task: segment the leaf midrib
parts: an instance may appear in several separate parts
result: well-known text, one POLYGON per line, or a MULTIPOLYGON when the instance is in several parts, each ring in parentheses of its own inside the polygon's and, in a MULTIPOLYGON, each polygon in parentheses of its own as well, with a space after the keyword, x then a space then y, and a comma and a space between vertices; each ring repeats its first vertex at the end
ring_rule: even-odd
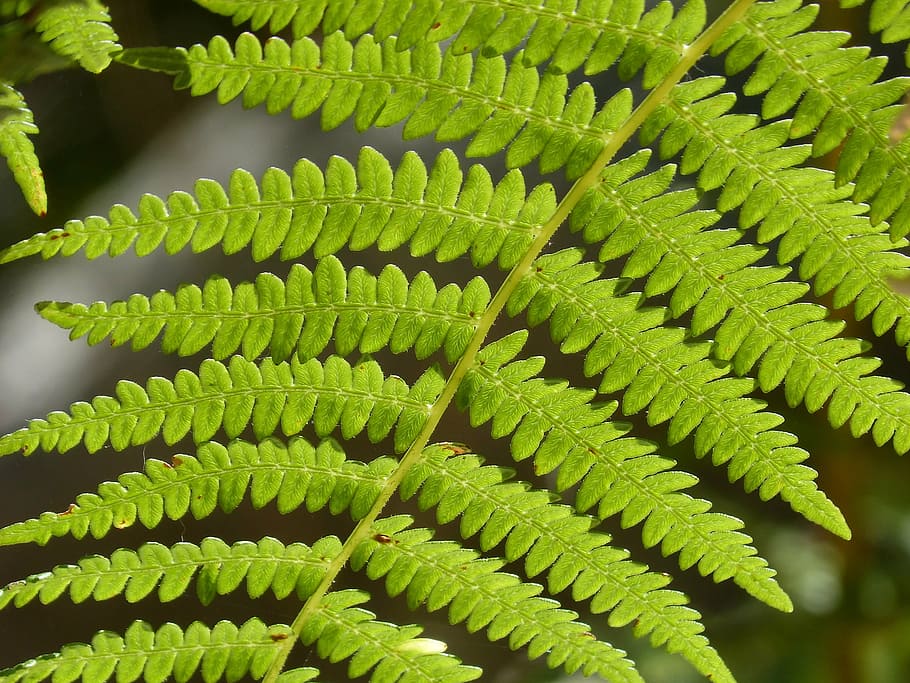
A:
MULTIPOLYGON (((679 63, 668 73, 663 82, 652 91, 613 135, 590 168, 572 186, 520 261, 515 265, 481 317, 475 333, 444 386, 420 432, 402 458, 397 469, 392 473, 369 514, 360 521, 345 541, 342 550, 327 571, 324 580, 300 610, 291 627, 294 635, 285 640, 264 679, 264 683, 275 683, 299 635, 355 549, 370 534, 372 525, 400 485, 405 475, 417 462, 459 387, 473 366, 484 340, 512 294, 556 231, 589 188, 595 185, 601 171, 648 117, 668 96, 671 90, 709 49, 728 27, 741 18, 756 0, 736 0, 688 47, 679 63)), ((732 675, 725 667, 711 671, 717 683, 734 681, 732 675)))

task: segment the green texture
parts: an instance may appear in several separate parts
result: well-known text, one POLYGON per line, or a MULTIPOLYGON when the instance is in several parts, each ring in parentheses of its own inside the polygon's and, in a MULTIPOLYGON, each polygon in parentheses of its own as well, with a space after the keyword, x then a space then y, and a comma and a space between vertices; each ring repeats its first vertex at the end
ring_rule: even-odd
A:
POLYGON ((105 5, 97 0, 53 0, 49 2, 34 0, 3 0, 0 4, 0 154, 6 159, 13 176, 30 208, 41 217, 47 213, 47 198, 43 174, 32 142, 27 136, 39 133, 33 114, 16 86, 43 73, 78 66, 92 73, 100 73, 110 65, 114 55, 122 50, 118 37, 110 23, 111 18, 105 5))
MULTIPOLYGON (((686 468, 719 468, 762 504, 779 497, 802 521, 849 540, 848 520, 820 484, 787 410, 822 411, 830 425, 903 454, 910 449, 910 396, 844 318, 848 313, 910 355, 910 302, 888 282, 908 270, 910 141, 898 131, 910 78, 883 76, 887 61, 842 32, 812 30, 819 8, 793 0, 735 0, 715 17, 704 2, 577 0, 197 0, 198 5, 252 30, 186 47, 120 47, 106 5, 96 1, 0 2, 5 32, 34 33, 57 57, 96 74, 112 64, 155 72, 188 97, 204 97, 357 133, 398 126, 404 138, 464 150, 406 151, 397 162, 366 144, 352 161, 335 155, 322 166, 302 158, 290 170, 234 171, 225 184, 201 178, 194 187, 62 224, 3 248, 0 261, 220 251, 258 265, 248 282, 210 273, 175 288, 108 302, 41 301, 36 312, 77 339, 185 357, 193 369, 132 381, 0 436, 0 456, 115 451, 156 443, 159 457, 75 497, 70 507, 0 528, 0 546, 106 539, 131 526, 159 532, 161 524, 274 508, 317 536, 278 540, 266 526, 251 539, 148 540, 35 573, 0 590, 0 610, 64 601, 173 602, 192 593, 205 608, 227 593, 279 600, 291 623, 268 626, 258 617, 213 625, 135 622, 0 671, 0 681, 258 680, 294 683, 326 678, 324 661, 375 682, 476 680, 484 672, 417 624, 392 623, 363 607, 381 591, 413 610, 429 612, 553 669, 630 683, 645 680, 630 656, 611 642, 611 629, 622 628, 681 658, 714 683, 735 681, 688 595, 642 560, 652 548, 676 571, 731 583, 770 608, 791 613, 795 602, 757 547, 763 540, 686 468), (307 652, 306 667, 289 665, 295 645, 307 652), (477 448, 459 443, 484 437, 509 441, 477 448), (312 522, 324 511, 333 516, 333 533, 312 522), (706 74, 708 56, 723 73, 706 74)), ((38 132, 20 91, 0 80, 0 148, 35 212, 47 211, 41 171, 29 136, 38 132)), ((902 0, 875 0, 868 9, 869 27, 887 43, 910 39, 910 11, 902 0)))

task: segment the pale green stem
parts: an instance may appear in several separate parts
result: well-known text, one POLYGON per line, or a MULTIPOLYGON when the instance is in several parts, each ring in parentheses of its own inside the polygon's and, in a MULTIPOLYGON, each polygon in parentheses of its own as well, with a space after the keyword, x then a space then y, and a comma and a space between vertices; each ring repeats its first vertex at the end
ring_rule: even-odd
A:
POLYGON ((372 526, 396 491, 408 471, 418 460, 472 365, 487 335, 520 281, 526 276, 534 262, 586 191, 597 183, 602 170, 648 117, 665 99, 669 93, 726 29, 746 13, 755 0, 737 0, 700 35, 684 52, 680 60, 667 76, 641 103, 621 126, 612 134, 605 147, 587 172, 576 181, 560 202, 551 218, 546 222, 519 263, 514 266, 480 318, 474 334, 465 351, 455 366, 440 395, 431 408, 423 428, 386 482, 369 513, 359 521, 345 542, 342 550, 327 567, 323 580, 301 609, 291 626, 293 634, 285 640, 264 680, 265 683, 275 683, 295 643, 308 619, 320 607, 320 602, 357 547, 370 536, 372 526))

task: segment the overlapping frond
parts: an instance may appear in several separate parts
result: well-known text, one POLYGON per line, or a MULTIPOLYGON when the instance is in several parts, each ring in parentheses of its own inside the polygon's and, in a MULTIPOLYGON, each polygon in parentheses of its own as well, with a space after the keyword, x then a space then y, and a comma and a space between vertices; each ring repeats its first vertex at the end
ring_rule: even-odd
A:
POLYGON ((261 349, 264 339, 273 360, 283 360, 294 354, 301 361, 320 355, 333 339, 337 355, 346 356, 353 352, 372 353, 387 347, 396 354, 412 349, 420 360, 443 348, 448 359, 453 362, 462 354, 475 329, 476 320, 491 300, 489 288, 483 279, 475 276, 463 290, 453 283, 438 290, 431 276, 422 270, 410 283, 399 268, 389 263, 376 278, 359 265, 348 272, 337 258, 330 255, 320 260, 314 271, 294 263, 285 281, 269 273, 261 273, 253 283, 246 282, 233 287, 225 277, 213 276, 203 286, 183 285, 173 294, 162 289, 150 298, 136 293, 124 302, 84 304, 41 302, 35 307, 44 318, 70 331, 71 340, 85 335, 89 344, 96 344, 109 337, 114 347, 131 341, 134 351, 147 347, 161 334, 163 352, 191 355, 210 345, 213 358, 222 359, 242 349, 244 357, 255 357, 250 348, 261 349))
MULTIPOLYGON (((703 635, 698 612, 685 606, 688 601, 684 594, 666 588, 670 577, 647 571, 647 566, 629 560, 629 551, 609 545, 610 535, 592 530, 597 521, 553 501, 550 492, 531 489, 522 482, 510 482, 513 472, 497 466, 483 466, 479 456, 462 453, 462 449, 442 445, 427 448, 421 461, 407 473, 400 489, 402 500, 416 495, 420 509, 435 508, 437 521, 443 525, 460 517, 460 534, 465 538, 478 534, 479 547, 486 551, 501 544, 506 561, 524 560, 525 575, 532 578, 546 571, 548 591, 554 595, 571 588, 573 600, 589 600, 592 613, 610 612, 609 624, 618 626, 634 622, 636 636, 649 635, 653 644, 665 646, 670 652, 681 652, 704 674, 725 670, 721 660, 703 635)), ((387 580, 393 593, 404 591, 405 578, 415 579, 409 560, 395 560, 387 580)), ((429 591, 418 581, 406 589, 410 606, 429 591)), ((434 545, 442 552, 448 552, 444 544, 434 545)))
POLYGON ((517 461, 534 455, 535 472, 543 474, 559 468, 555 487, 561 491, 580 483, 575 505, 581 512, 595 507, 601 519, 621 512, 621 523, 625 528, 641 523, 644 544, 649 547, 660 543, 663 554, 679 553, 679 563, 683 569, 696 565, 703 575, 713 574, 717 582, 730 578, 757 599, 783 610, 793 609, 789 599, 774 579, 775 573, 749 544, 751 538, 738 530, 744 525, 737 518, 710 512, 711 503, 680 492, 698 481, 693 475, 671 469, 675 462, 652 454, 654 444, 633 438, 620 438, 629 427, 607 421, 617 405, 591 405, 594 391, 571 388, 568 384, 538 377, 544 361, 540 356, 511 362, 523 346, 528 333, 520 331, 487 346, 459 389, 459 405, 467 409, 474 427, 492 420, 492 435, 497 438, 513 433, 510 452, 517 461))
POLYGON ((45 605, 67 596, 74 603, 105 600, 120 596, 132 604, 154 593, 160 602, 170 602, 185 594, 193 581, 196 594, 202 604, 208 605, 218 596, 237 591, 243 584, 249 597, 258 598, 269 590, 278 600, 293 594, 300 600, 307 599, 323 579, 327 563, 341 550, 341 541, 330 535, 318 540, 310 547, 302 543, 284 544, 268 536, 258 542, 240 541, 230 545, 217 538, 206 538, 198 545, 182 541, 170 547, 157 543, 147 543, 134 550, 120 548, 109 557, 94 555, 83 557, 76 565, 59 565, 53 569, 10 584, 0 590, 0 609, 10 606, 21 607, 36 599, 45 605))
POLYGON ((549 70, 566 73, 582 68, 587 75, 601 72, 618 62, 618 74, 627 80, 643 69, 646 88, 658 82, 705 26, 706 12, 704 0, 689 0, 678 11, 669 3, 661 3, 646 12, 644 2, 556 0, 529 3, 512 0, 487 0, 483 2, 445 3, 436 0, 353 3, 345 0, 320 0, 311 3, 298 0, 194 0, 213 12, 231 17, 235 24, 249 22, 254 30, 267 26, 274 33, 288 27, 297 40, 320 29, 327 34, 341 30, 350 40, 372 30, 380 41, 395 34, 402 49, 415 47, 420 40, 439 41, 452 39, 452 50, 457 54, 479 51, 486 55, 503 55, 524 44, 523 60, 531 66, 548 62, 549 70))
MULTIPOLYGON (((256 679, 264 677, 282 642, 291 632, 285 625, 269 626, 254 617, 238 627, 229 621, 220 621, 211 628, 197 621, 184 628, 169 622, 155 629, 145 621, 134 621, 122 635, 109 631, 99 631, 89 644, 72 644, 64 646, 60 652, 27 661, 13 668, 0 671, 0 680, 4 683, 35 683, 50 678, 54 681, 81 679, 101 683, 115 677, 119 683, 138 679, 187 681, 198 675, 206 683, 222 680, 241 680, 247 676, 256 679)), ((311 678, 319 672, 311 668, 311 678)))
POLYGON ((511 59, 458 54, 450 47, 444 50, 434 43, 420 42, 409 51, 400 51, 393 36, 379 43, 368 33, 353 43, 336 31, 319 44, 306 37, 289 44, 275 36, 263 44, 252 34, 241 34, 233 48, 223 37, 214 37, 209 44, 171 50, 164 54, 127 50, 119 59, 133 66, 174 72, 176 88, 189 88, 192 95, 205 95, 215 90, 221 104, 241 97, 245 107, 264 106, 273 114, 289 109, 294 119, 308 116, 321 109, 322 129, 331 130, 351 118, 357 130, 404 123, 403 134, 406 139, 432 134, 441 142, 472 137, 466 151, 468 156, 487 156, 505 151, 510 167, 525 166, 538 157, 542 172, 553 172, 565 166, 568 177, 578 177, 591 165, 611 134, 631 111, 631 93, 621 89, 598 112, 594 89, 587 81, 571 89, 566 75, 549 72, 540 75, 536 67, 524 64, 520 54, 511 59))
POLYGON ((108 219, 95 216, 26 239, 0 252, 0 263, 39 254, 44 258, 83 251, 88 258, 122 255, 132 244, 137 255, 145 255, 162 245, 169 255, 188 247, 197 253, 219 245, 228 254, 250 247, 253 258, 260 261, 278 252, 283 260, 293 260, 309 250, 318 258, 334 253, 346 246, 358 251, 374 244, 384 252, 407 244, 413 255, 435 254, 438 260, 451 260, 470 252, 472 260, 479 267, 496 260, 503 269, 514 265, 556 207, 553 187, 543 182, 526 195, 525 181, 518 169, 510 172, 496 185, 482 165, 471 166, 465 176, 454 152, 442 150, 429 171, 417 155, 408 151, 395 171, 384 157, 369 147, 362 149, 356 168, 337 156, 329 161, 325 174, 309 161, 300 160, 290 175, 273 167, 265 172, 260 186, 249 172, 238 170, 232 174, 228 190, 212 180, 198 180, 194 195, 175 191, 165 200, 145 194, 138 205, 138 216, 122 204, 113 206, 108 219))
POLYGON ((874 333, 880 336, 896 325, 895 337, 901 346, 910 345, 910 301, 894 292, 885 277, 908 268, 910 259, 897 251, 908 243, 903 238, 893 242, 883 228, 875 228, 864 214, 864 207, 845 201, 851 194, 850 185, 837 188, 833 174, 823 169, 798 167, 811 153, 807 145, 786 146, 789 124, 785 120, 758 127, 758 117, 728 113, 736 98, 730 94, 713 95, 724 83, 720 78, 705 78, 678 85, 667 100, 644 124, 641 137, 649 145, 659 136, 658 150, 663 158, 681 153, 680 169, 683 174, 698 173, 698 187, 704 191, 722 188, 716 207, 722 212, 739 209, 738 222, 743 229, 757 225, 757 240, 764 244, 782 236, 777 247, 777 259, 783 264, 800 257, 799 276, 805 280, 813 280, 816 294, 832 293, 835 308, 853 304, 857 320, 870 316, 874 333))
POLYGON ((369 594, 358 590, 343 590, 327 594, 322 600, 318 609, 306 623, 300 635, 300 640, 306 645, 315 645, 317 656, 334 663, 350 658, 347 674, 352 679, 371 672, 370 683, 394 683, 398 681, 437 681, 441 683, 461 683, 479 678, 482 672, 479 668, 463 665, 455 656, 444 654, 446 644, 438 640, 418 637, 423 629, 417 625, 402 626, 375 620, 375 614, 357 606, 369 601, 369 594))
POLYGON ((338 356, 330 356, 323 364, 315 359, 275 363, 269 357, 257 363, 234 355, 226 365, 210 358, 202 362, 198 375, 184 368, 177 373, 173 382, 161 377, 150 377, 145 388, 125 379, 116 384, 115 397, 99 396, 90 402, 72 403, 69 413, 60 411, 49 414, 47 419, 34 419, 24 428, 0 438, 0 456, 18 452, 28 455, 39 448, 63 453, 82 443, 92 453, 109 443, 116 450, 149 442, 160 433, 167 444, 173 444, 191 432, 196 443, 209 440, 221 429, 232 439, 250 426, 257 438, 264 438, 280 430, 290 437, 310 423, 319 436, 326 436, 338 427, 345 439, 365 431, 373 442, 393 433, 396 451, 405 450, 419 431, 445 380, 436 366, 424 372, 411 387, 396 375, 385 377, 379 365, 370 359, 353 365, 338 356))
MULTIPOLYGON (((621 402, 624 413, 631 414, 647 409, 648 424, 668 423, 668 440, 672 445, 694 432, 694 451, 699 458, 711 452, 714 465, 727 464, 731 482, 743 478, 746 491, 758 490, 763 500, 779 495, 799 513, 843 537, 851 535, 841 512, 816 486, 816 471, 801 464, 809 454, 796 445, 796 436, 774 429, 783 422, 782 416, 764 411, 767 403, 747 396, 757 387, 754 379, 730 377, 731 365, 711 358, 711 342, 690 340, 685 329, 662 326, 671 313, 663 307, 642 307, 644 296, 639 293, 620 294, 626 284, 621 280, 600 278, 601 265, 582 261, 583 251, 572 249, 541 257, 509 301, 508 310, 512 316, 527 308, 528 323, 533 326, 549 320, 552 340, 567 354, 585 350, 585 375, 602 375, 600 392, 624 391, 621 402)), ((647 210, 648 216, 666 226, 668 217, 647 210)))
MULTIPOLYGON (((543 586, 523 581, 517 576, 499 571, 504 564, 503 560, 484 558, 452 541, 432 541, 432 530, 408 528, 413 521, 405 515, 374 522, 375 537, 360 545, 351 558, 352 569, 364 571, 373 581, 385 577, 386 588, 392 596, 404 593, 412 610, 424 604, 430 612, 447 607, 450 624, 464 622, 470 633, 486 628, 486 637, 493 642, 507 637, 510 649, 526 648, 530 660, 546 655, 549 668, 563 666, 569 674, 582 670, 585 675, 598 674, 606 680, 630 683, 644 683, 632 662, 625 658, 625 653, 596 638, 588 625, 577 621, 578 613, 563 608, 556 600, 540 597, 543 586)), ((721 673, 729 673, 718 659, 721 673)))
MULTIPOLYGON (((817 157, 842 146, 835 178, 837 186, 854 181, 853 200, 870 203, 870 219, 874 225, 891 218, 891 236, 903 238, 910 230, 910 203, 904 200, 910 190, 910 141, 895 140, 891 134, 892 125, 901 105, 897 104, 910 87, 910 78, 879 79, 888 60, 883 56, 868 58, 869 47, 842 47, 851 37, 845 32, 806 31, 814 21, 818 11, 818 5, 801 6, 801 0, 778 0, 754 5, 745 18, 729 30, 712 48, 714 55, 726 52, 725 67, 728 74, 736 74, 758 61, 743 88, 744 95, 763 95, 762 118, 777 118, 796 108, 788 131, 791 139, 813 134, 812 154, 817 157)), ((878 26, 883 18, 873 11, 873 23, 878 26)), ((896 23, 893 30, 901 30, 896 23)))
POLYGON ((28 136, 38 134, 38 129, 34 122, 34 116, 20 92, 8 83, 0 82, 0 153, 6 160, 9 167, 27 202, 34 212, 43 216, 47 210, 47 198, 43 174, 35 151, 34 144, 28 136))
MULTIPOLYGON (((869 18, 869 28, 872 33, 880 33, 880 39, 883 43, 888 44, 907 41, 910 37, 910 3, 906 0, 873 0, 870 5, 869 18)), ((846 7, 855 7, 863 4, 866 0, 841 0, 841 6, 846 7)), ((905 53, 905 64, 910 66, 910 45, 905 53)))
POLYGON ((348 511, 354 519, 360 519, 369 511, 386 479, 395 466, 393 458, 379 457, 367 464, 347 459, 341 447, 333 440, 322 441, 315 447, 301 437, 294 437, 286 444, 274 438, 255 444, 236 439, 227 446, 211 441, 197 447, 196 456, 176 455, 169 463, 153 459, 147 460, 145 473, 132 472, 121 475, 116 482, 106 482, 99 486, 97 494, 83 493, 63 513, 46 512, 34 519, 14 523, 0 530, 0 545, 31 543, 43 545, 55 537, 69 535, 80 539, 89 534, 97 538, 138 523, 151 530, 166 518, 176 520, 188 515, 201 520, 218 510, 230 514, 248 495, 252 506, 258 509, 274 501, 279 512, 285 514, 304 506, 311 512, 327 508, 333 515, 348 511))
MULTIPOLYGON (((644 166, 644 154, 607 168, 599 187, 591 190, 574 218, 586 241, 603 242, 601 258, 628 257, 623 275, 634 278, 648 277, 644 292, 650 295, 673 291, 668 308, 675 317, 692 310, 691 332, 697 336, 717 326, 712 354, 721 361, 729 360, 739 376, 754 372, 760 389, 767 392, 782 384, 789 405, 804 403, 811 413, 827 405, 829 422, 836 428, 848 423, 855 437, 870 432, 878 445, 890 441, 900 454, 910 449, 910 399, 898 381, 870 374, 880 366, 880 360, 863 356, 869 344, 861 340, 840 337, 844 322, 829 319, 826 307, 799 301, 808 288, 804 283, 784 281, 788 268, 751 266, 764 252, 753 245, 736 245, 742 234, 736 230, 702 230, 697 217, 687 217, 685 211, 695 203, 694 194, 680 193, 663 194, 674 173, 670 167, 636 179, 631 177, 644 166), (669 211, 677 220, 667 220, 669 211)), ((721 437, 720 431, 712 432, 709 444, 721 437)), ((852 203, 846 207, 848 216, 854 216, 852 203)))
POLYGON ((121 50, 118 37, 110 23, 111 18, 106 6, 97 0, 79 0, 75 1, 52 3, 41 9, 35 28, 45 42, 49 44, 56 53, 78 62, 84 69, 98 74, 110 65, 113 54, 121 50))

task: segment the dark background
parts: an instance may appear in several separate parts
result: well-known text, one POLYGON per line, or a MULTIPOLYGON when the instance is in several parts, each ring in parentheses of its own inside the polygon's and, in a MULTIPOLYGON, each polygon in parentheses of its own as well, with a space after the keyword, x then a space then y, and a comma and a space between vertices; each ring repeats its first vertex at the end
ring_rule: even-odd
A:
MULTIPOLYGON (((710 638, 742 682, 895 683, 910 680, 910 619, 907 614, 910 568, 910 511, 907 504, 908 463, 887 449, 876 450, 869 439, 853 440, 846 430, 832 431, 821 416, 786 410, 780 395, 768 399, 811 454, 822 488, 842 508, 855 535, 848 544, 803 521, 778 502, 766 504, 726 483, 725 474, 691 457, 688 441, 678 449, 660 448, 702 479, 694 494, 716 501, 716 509, 743 517, 761 552, 780 573, 781 583, 794 599, 796 613, 785 616, 753 601, 728 583, 716 586, 653 552, 641 552, 638 531, 621 532, 613 519, 603 525, 637 556, 679 577, 672 585, 688 592, 704 617, 710 638)), ((197 176, 226 181, 231 168, 242 167, 258 175, 270 164, 287 170, 303 155, 323 167, 332 153, 354 160, 361 144, 377 146, 395 165, 403 150, 413 146, 429 162, 438 146, 429 139, 403 144, 398 128, 359 136, 348 125, 324 136, 315 118, 299 121, 215 105, 213 97, 192 100, 186 92, 174 92, 167 77, 114 66, 98 77, 73 70, 42 77, 23 87, 42 133, 35 139, 47 180, 51 208, 44 220, 31 215, 8 174, 0 170, 0 243, 4 245, 62 224, 68 218, 102 214, 116 201, 134 207, 141 193, 189 189, 197 176)), ((289 263, 252 264, 245 253, 228 259, 214 251, 198 256, 103 259, 88 263, 81 256, 44 263, 37 258, 0 267, 0 432, 12 431, 31 418, 111 390, 119 377, 141 381, 156 373, 170 378, 179 367, 197 368, 200 358, 165 358, 152 349, 140 353, 68 342, 64 332, 38 319, 31 307, 39 299, 108 300, 196 281, 216 271, 238 282, 263 268, 284 276, 289 263)), ((191 619, 244 618, 255 613, 269 622, 291 622, 299 606, 263 600, 253 606, 240 595, 221 598, 205 611, 192 596, 161 607, 150 598, 133 607, 119 600, 74 606, 64 601, 47 608, 36 605, 0 612, 0 669, 73 641, 87 640, 98 627, 121 631, 134 618, 187 624, 191 619)), ((167 544, 217 535, 229 541, 266 536, 311 542, 327 533, 347 534, 349 519, 300 513, 282 517, 271 507, 256 512, 245 504, 237 514, 200 521, 166 522, 152 532, 137 526, 100 541, 53 540, 48 547, 0 548, 0 585, 79 557, 154 540, 167 544)), ((159 442, 119 454, 108 449, 89 457, 77 449, 66 455, 48 454, 0 459, 0 524, 8 524, 50 510, 64 510, 80 491, 94 491, 99 482, 142 467, 145 457, 168 458, 191 444, 170 448, 159 442)), ((189 2, 129 0, 110 3, 116 27, 125 45, 186 45, 237 30, 189 2)), ((427 635, 443 638, 463 661, 486 666, 489 681, 563 680, 567 678, 480 636, 468 639, 462 627, 447 627, 444 614, 409 613, 400 601, 389 601, 377 585, 369 607, 391 622, 426 624, 427 635)), ((630 651, 648 681, 680 683, 701 680, 681 658, 669 656, 632 637, 628 629, 608 630, 603 616, 586 615, 581 616, 604 638, 630 651)), ((456 413, 436 433, 439 440, 467 441, 492 462, 508 464, 507 442, 487 440, 456 413)), ((886 359, 886 373, 905 378, 907 363, 888 335, 871 352, 886 359)), ((583 383, 575 359, 551 358, 547 372, 583 383)), ((862 34, 863 10, 840 14, 829 11, 823 19, 862 34)), ((474 273, 461 263, 435 270, 439 281, 463 282, 474 273)), ((348 267, 360 263, 377 272, 383 256, 366 252, 342 256, 348 267)), ((649 430, 635 417, 636 432, 663 443, 663 430, 649 430)), ((546 330, 535 330, 531 351, 547 351, 546 330)), ((405 358, 388 359, 405 378, 414 374, 405 358)), ((851 323, 847 333, 872 338, 866 324, 851 323)), ((398 261, 409 275, 433 264, 398 261)), ((343 680, 343 674, 329 670, 320 680, 343 680)), ((481 160, 498 174, 497 161, 481 160)), ((895 58, 893 70, 900 73, 903 59, 895 58)), ((364 578, 342 577, 363 586, 364 578)))

